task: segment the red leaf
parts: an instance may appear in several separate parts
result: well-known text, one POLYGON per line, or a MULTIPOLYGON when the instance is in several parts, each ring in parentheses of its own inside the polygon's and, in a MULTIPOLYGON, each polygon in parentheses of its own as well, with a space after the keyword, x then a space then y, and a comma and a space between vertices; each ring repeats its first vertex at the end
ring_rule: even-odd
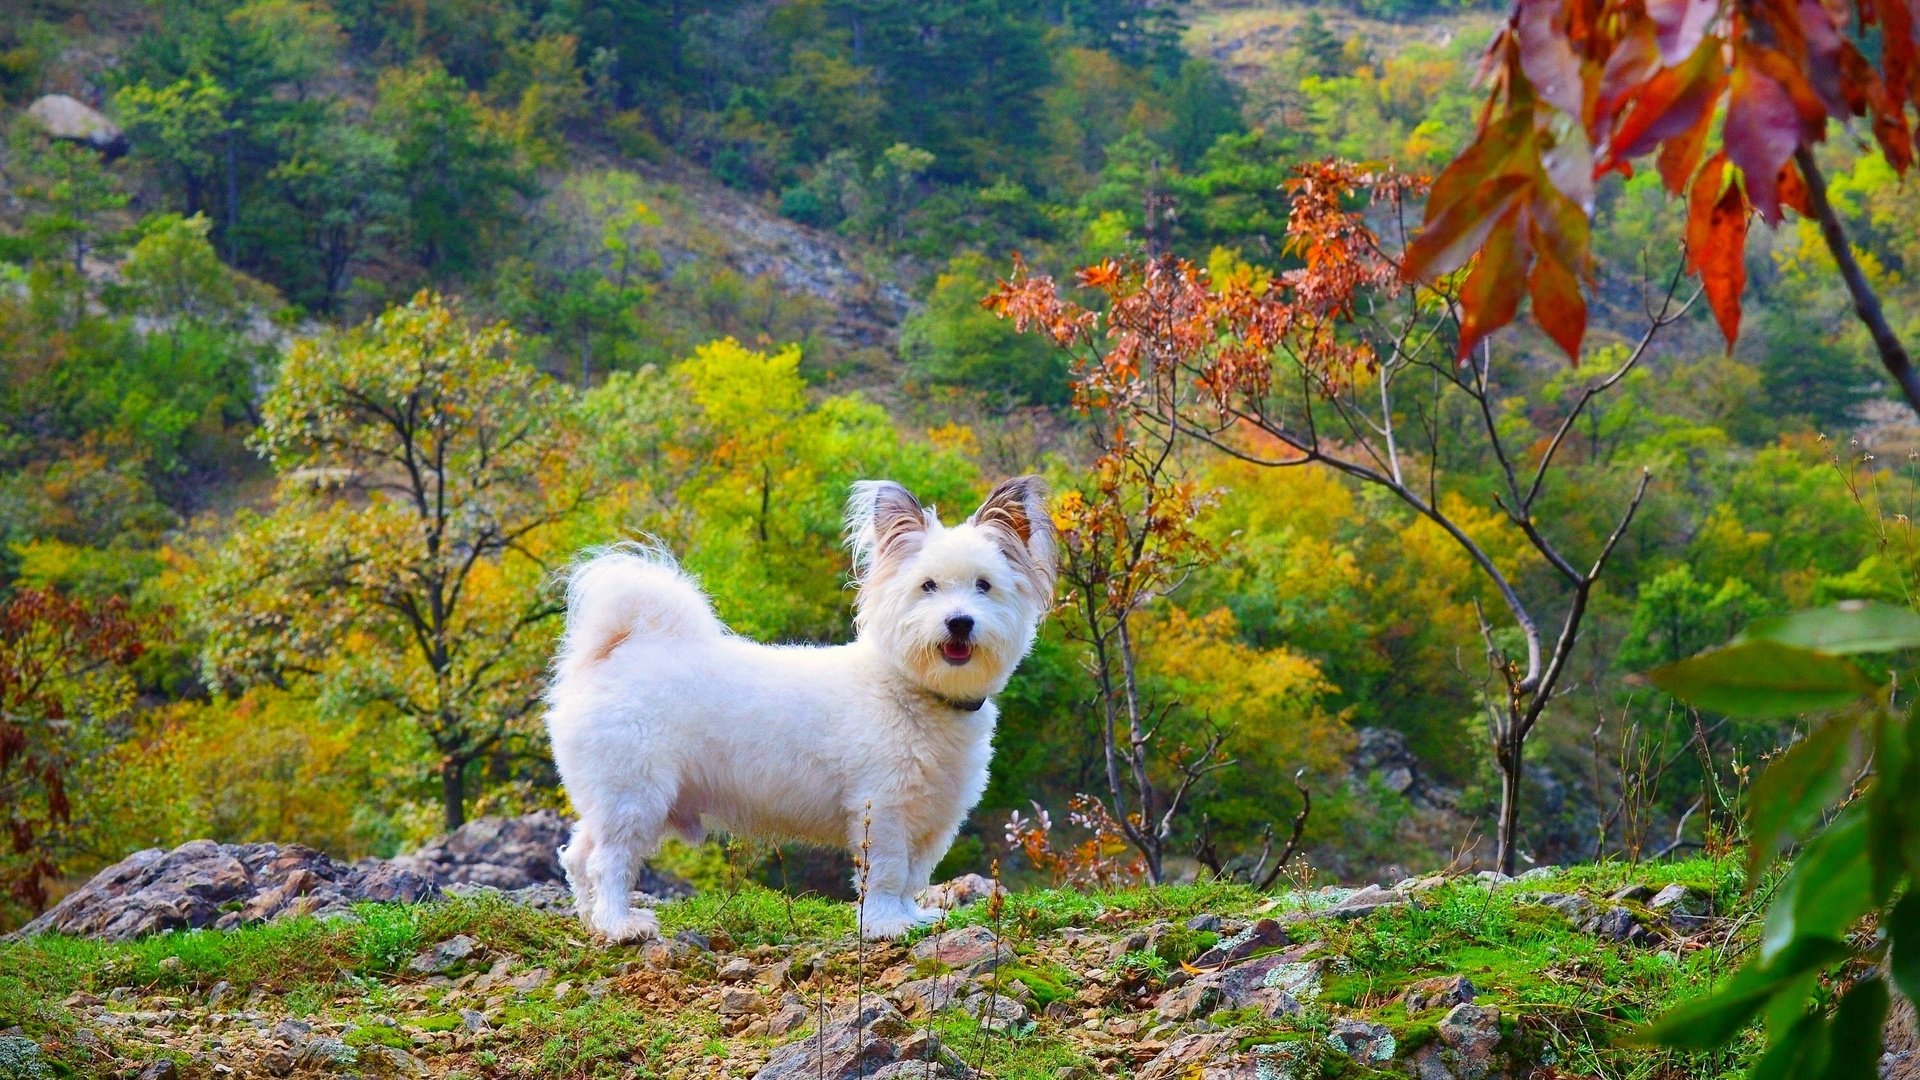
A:
POLYGON ((1521 67, 1541 99, 1573 117, 1584 119, 1584 90, 1580 62, 1568 40, 1562 21, 1564 0, 1519 0, 1515 21, 1521 67))
POLYGON ((1459 199, 1426 224, 1408 247, 1402 265, 1402 278, 1414 281, 1428 281, 1451 272, 1464 264, 1474 252, 1490 242, 1489 237, 1501 216, 1507 213, 1530 183, 1529 177, 1507 174, 1496 178, 1469 198, 1459 199))
POLYGON ((1643 19, 1631 23, 1607 58, 1601 77, 1594 109, 1593 128, 1597 142, 1603 140, 1619 109, 1626 104, 1659 65, 1659 53, 1652 24, 1643 19))
POLYGON ((1789 161, 1780 172, 1777 187, 1782 205, 1790 208, 1803 217, 1811 217, 1810 196, 1796 162, 1789 161))
POLYGON ((1693 126, 1666 140, 1662 145, 1656 160, 1659 172, 1668 191, 1674 195, 1682 194, 1698 166, 1714 119, 1714 112, 1710 109, 1702 111, 1693 126))
POLYGON ((1873 6, 1881 27, 1882 61, 1887 84, 1896 103, 1903 103, 1913 96, 1912 75, 1915 53, 1913 14, 1906 0, 1878 0, 1873 6))
POLYGON ((1741 313, 1740 302, 1746 279, 1744 252, 1749 218, 1739 187, 1726 172, 1727 156, 1723 151, 1710 159, 1694 180, 1689 199, 1687 238, 1689 268, 1700 276, 1710 305, 1730 350, 1737 336, 1741 313))
POLYGON ((1459 298, 1462 314, 1457 358, 1464 360, 1482 340, 1514 318, 1525 283, 1532 250, 1524 239, 1523 204, 1513 206, 1496 220, 1476 263, 1463 283, 1459 298))
POLYGON ((1647 0, 1646 11, 1657 28, 1657 42, 1664 61, 1670 66, 1693 55, 1714 20, 1720 6, 1718 0, 1647 0))
POLYGON ((1623 118, 1611 136, 1609 157, 1616 162, 1645 154, 1657 144, 1691 129, 1703 114, 1710 113, 1725 84, 1721 40, 1708 37, 1682 65, 1657 72, 1634 97, 1631 111, 1623 118))
POLYGON ((1587 318, 1587 308, 1579 287, 1578 277, 1559 261, 1548 257, 1542 245, 1528 279, 1528 288, 1535 318, 1542 328, 1567 354, 1577 366, 1587 318))
POLYGON ((1802 136, 1800 115, 1784 86, 1760 71, 1753 59, 1754 50, 1740 49, 1730 82, 1731 96, 1723 131, 1723 143, 1728 160, 1741 169, 1749 201, 1769 225, 1776 225, 1781 218, 1777 188, 1778 172, 1799 145, 1802 136))

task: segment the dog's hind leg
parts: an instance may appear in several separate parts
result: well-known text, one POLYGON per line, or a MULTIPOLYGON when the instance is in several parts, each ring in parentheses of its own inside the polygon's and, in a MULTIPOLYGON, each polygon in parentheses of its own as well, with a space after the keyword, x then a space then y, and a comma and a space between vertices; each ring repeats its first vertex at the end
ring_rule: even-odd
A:
POLYGON ((576 913, 585 922, 589 922, 593 903, 592 881, 588 873, 589 858, 595 846, 592 833, 583 818, 575 824, 568 844, 559 850, 559 858, 567 881, 574 898, 576 913))
POLYGON ((667 820, 666 800, 649 800, 645 803, 627 803, 621 807, 622 817, 596 828, 593 847, 586 860, 586 875, 593 893, 590 925, 613 941, 627 941, 659 937, 659 923, 653 911, 633 908, 629 894, 638 860, 655 850, 667 820))

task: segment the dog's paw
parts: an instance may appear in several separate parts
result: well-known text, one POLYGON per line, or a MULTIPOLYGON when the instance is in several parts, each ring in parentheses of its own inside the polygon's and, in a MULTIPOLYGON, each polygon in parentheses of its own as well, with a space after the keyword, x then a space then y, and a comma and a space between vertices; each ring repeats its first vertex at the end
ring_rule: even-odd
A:
POLYGON ((869 905, 858 912, 861 936, 867 940, 882 940, 898 937, 925 923, 918 916, 919 909, 895 903, 880 905, 869 905))
POLYGON ((660 935, 660 926, 656 915, 653 911, 636 909, 628 912, 624 915, 598 928, 603 936, 616 943, 657 939, 660 935))

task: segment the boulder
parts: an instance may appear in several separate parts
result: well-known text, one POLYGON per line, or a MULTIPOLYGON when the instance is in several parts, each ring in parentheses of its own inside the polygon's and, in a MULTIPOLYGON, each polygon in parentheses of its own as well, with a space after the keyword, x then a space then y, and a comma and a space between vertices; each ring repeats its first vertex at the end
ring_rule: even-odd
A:
POLYGON ((1194 959, 1193 966, 1201 968, 1215 968, 1234 963, 1261 951, 1286 947, 1291 941, 1281 924, 1274 919, 1262 918, 1239 933, 1219 940, 1215 946, 1194 959))
POLYGON ((930 887, 916 896, 916 902, 924 907, 946 910, 951 910, 970 904, 989 899, 996 894, 1003 894, 1007 891, 997 882, 982 875, 969 873, 930 887))
POLYGON ((1334 1023, 1328 1036, 1328 1042, 1346 1056, 1367 1065, 1378 1065, 1392 1060, 1397 1050, 1397 1043, 1390 1030, 1381 1024, 1355 1020, 1341 1020, 1334 1023))
POLYGON ((1459 1080, 1480 1080, 1493 1071, 1495 1053, 1501 1038, 1500 1027, 1500 1011, 1496 1008, 1462 1004, 1454 1007, 1438 1025, 1438 1035, 1441 1042, 1450 1052, 1450 1063, 1459 1080))
POLYGON ((775 1050, 766 1064, 755 1075, 755 1080, 867 1080, 880 1075, 952 1077, 965 1075, 964 1066, 930 1032, 915 1032, 905 1018, 887 1002, 869 997, 858 1009, 843 1010, 819 1032, 775 1050), (887 1066, 907 1063, 913 1068, 884 1073, 887 1066))
POLYGON ((111 157, 117 157, 128 149, 127 141, 121 129, 100 112, 67 95, 51 94, 37 99, 28 106, 26 114, 53 138, 79 143, 111 157))
MULTIPOLYGON (((565 877, 557 852, 569 841, 572 823, 554 810, 543 810, 515 817, 484 817, 473 820, 424 848, 391 860, 391 865, 408 870, 441 886, 462 885, 486 886, 510 892, 540 885, 564 885, 565 877)), ((659 902, 691 895, 691 886, 679 879, 644 866, 639 871, 635 889, 659 902)))
POLYGON ((400 868, 348 866, 301 844, 225 844, 199 839, 170 850, 153 849, 137 852, 108 868, 17 932, 24 936, 51 932, 125 941, 152 933, 213 926, 222 928, 297 914, 345 912, 351 904, 367 900, 416 901, 437 898, 441 892, 433 882, 400 868))
POLYGON ((914 960, 934 963, 969 978, 993 970, 1012 959, 1013 953, 990 928, 979 926, 971 926, 937 933, 916 944, 909 953, 914 960))

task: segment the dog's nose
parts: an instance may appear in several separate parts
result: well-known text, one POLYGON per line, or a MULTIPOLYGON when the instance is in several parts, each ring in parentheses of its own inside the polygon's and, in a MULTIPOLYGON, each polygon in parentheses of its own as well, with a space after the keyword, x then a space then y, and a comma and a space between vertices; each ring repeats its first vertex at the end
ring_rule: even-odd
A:
POLYGON ((970 634, 976 621, 970 616, 959 615, 950 618, 945 622, 951 636, 955 639, 964 641, 970 634))

